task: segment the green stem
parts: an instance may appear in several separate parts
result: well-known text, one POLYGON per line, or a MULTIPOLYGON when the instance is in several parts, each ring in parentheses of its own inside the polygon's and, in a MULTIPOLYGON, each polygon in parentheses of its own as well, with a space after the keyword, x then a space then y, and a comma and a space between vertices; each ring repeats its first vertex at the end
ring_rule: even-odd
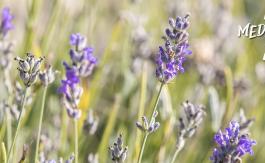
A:
POLYGON ((37 138, 36 142, 35 155, 34 163, 37 163, 38 157, 39 146, 40 140, 41 130, 42 126, 42 122, 44 110, 46 96, 47 90, 48 87, 46 85, 43 92, 42 101, 40 115, 39 121, 38 132, 37 138))
POLYGON ((12 135, 12 125, 11 116, 9 110, 7 110, 6 113, 6 118, 7 132, 7 149, 9 149, 11 145, 12 135))
MULTIPOLYGON (((151 113, 149 125, 152 123, 152 119, 153 119, 152 117, 156 111, 157 109, 157 107, 159 100, 162 90, 162 89, 164 85, 165 84, 161 83, 158 93, 158 94, 156 98, 155 104, 153 108, 152 115, 151 113)), ((147 138, 149 134, 148 132, 145 132, 145 134, 142 144, 140 152, 138 159, 138 163, 141 163, 144 150, 147 139, 147 138)))
MULTIPOLYGON (((10 71, 9 69, 5 69, 4 72, 4 83, 7 93, 8 97, 7 98, 7 103, 10 107, 12 104, 12 86, 11 81, 9 75, 10 75, 10 71)), ((7 135, 7 149, 9 149, 11 145, 12 135, 12 122, 10 112, 10 110, 6 110, 6 119, 7 135)))
POLYGON ((171 163, 174 163, 180 150, 180 148, 177 148, 172 159, 171 163))
POLYGON ((4 162, 2 163, 6 163, 6 150, 4 142, 2 142, 1 147, 1 153, 2 157, 1 158, 3 159, 0 159, 4 162))
POLYGON ((138 163, 141 163, 142 158, 144 149, 145 147, 146 142, 148 135, 147 131, 145 134, 145 135, 141 148, 140 153, 138 159, 138 163))
POLYGON ((23 114, 26 98, 29 87, 26 87, 23 98, 21 102, 21 109, 18 120, 17 126, 14 137, 11 147, 9 150, 7 159, 7 163, 9 163, 11 156, 11 154, 13 150, 17 137, 17 135, 20 129, 21 125, 22 114, 23 114))
POLYGON ((78 163, 78 120, 76 119, 74 119, 74 128, 75 132, 74 130, 75 138, 75 163, 78 163))

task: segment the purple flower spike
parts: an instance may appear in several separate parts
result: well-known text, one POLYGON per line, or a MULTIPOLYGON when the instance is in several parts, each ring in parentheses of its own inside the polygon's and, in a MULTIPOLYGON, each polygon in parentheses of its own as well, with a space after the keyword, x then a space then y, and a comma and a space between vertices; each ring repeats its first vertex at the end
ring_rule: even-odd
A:
POLYGON ((86 38, 80 34, 78 33, 76 34, 72 34, 70 37, 70 44, 75 47, 70 49, 70 52, 69 52, 71 60, 71 64, 64 62, 63 63, 66 72, 65 75, 65 79, 61 81, 61 85, 58 90, 58 92, 62 94, 64 97, 63 102, 67 111, 69 117, 76 119, 80 117, 81 115, 81 111, 78 107, 79 102, 82 94, 82 89, 79 84, 82 77, 86 77, 90 75, 92 72, 94 68, 97 63, 97 59, 93 56, 93 48, 87 46, 86 43, 86 38))
POLYGON ((77 51, 80 51, 85 48, 86 44, 86 38, 79 33, 75 34, 71 34, 70 39, 70 45, 75 46, 77 51))
POLYGON ((73 64, 77 71, 79 77, 86 77, 90 75, 92 72, 94 68, 97 63, 97 59, 93 56, 93 48, 87 46, 86 43, 86 38, 80 34, 79 33, 77 34, 72 34, 70 37, 70 44, 76 47, 70 50, 70 56, 73 64))
POLYGON ((66 77, 67 81, 71 82, 69 83, 73 83, 75 84, 80 82, 80 80, 78 76, 78 73, 76 67, 71 67, 65 62, 63 62, 63 64, 65 67, 66 73, 66 77))
POLYGON ((187 34, 186 30, 188 27, 189 23, 188 19, 188 15, 182 18, 178 16, 176 20, 175 20, 171 18, 169 19, 169 23, 172 29, 171 31, 168 27, 165 32, 166 34, 167 35, 162 38, 166 41, 164 47, 160 46, 159 49, 156 59, 157 68, 156 69, 156 75, 159 81, 163 83, 167 83, 174 79, 179 73, 184 73, 184 69, 183 64, 186 59, 187 55, 189 55, 193 52, 187 48, 189 48, 188 39, 188 32, 187 34))
POLYGON ((73 81, 69 80, 62 80, 61 85, 58 90, 58 92, 62 94, 64 97, 64 98, 63 102, 65 106, 69 117, 76 119, 78 119, 81 115, 81 111, 78 107, 79 102, 82 95, 83 89, 77 84, 71 82, 73 81))
POLYGON ((217 148, 214 148, 213 154, 210 158, 210 161, 211 159, 213 163, 225 163, 227 162, 236 163, 241 159, 239 158, 248 153, 251 155, 254 153, 251 147, 257 143, 255 141, 250 139, 246 134, 241 135, 240 132, 240 126, 238 122, 232 121, 230 123, 228 128, 226 128, 225 132, 219 131, 214 137, 214 139, 217 144, 217 148))
POLYGON ((0 33, 4 36, 7 34, 9 30, 10 30, 14 27, 12 23, 13 18, 14 18, 12 14, 11 16, 10 9, 6 7, 7 8, 5 8, 2 10, 1 19, 0 33))

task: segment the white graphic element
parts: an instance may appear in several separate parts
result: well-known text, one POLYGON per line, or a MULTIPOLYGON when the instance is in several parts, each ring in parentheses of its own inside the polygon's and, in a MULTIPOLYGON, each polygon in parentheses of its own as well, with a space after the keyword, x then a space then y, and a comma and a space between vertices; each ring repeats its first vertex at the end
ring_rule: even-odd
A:
POLYGON ((263 61, 265 61, 265 52, 263 56, 263 61))

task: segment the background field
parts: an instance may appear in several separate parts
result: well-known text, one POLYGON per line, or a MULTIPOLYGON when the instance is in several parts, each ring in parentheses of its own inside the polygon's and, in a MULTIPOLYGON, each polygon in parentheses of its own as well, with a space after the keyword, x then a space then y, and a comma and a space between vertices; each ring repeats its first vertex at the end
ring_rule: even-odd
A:
MULTIPOLYGON (((134 124, 143 112, 149 116, 154 102, 154 98, 158 90, 159 83, 155 76, 154 69, 154 57, 163 41, 160 37, 164 34, 164 30, 168 25, 168 17, 183 16, 190 12, 190 43, 193 53, 185 64, 186 72, 180 75, 163 90, 159 106, 159 119, 161 126, 157 132, 149 137, 143 158, 143 162, 166 162, 172 157, 176 141, 176 125, 182 102, 186 100, 206 106, 207 115, 204 121, 193 138, 187 141, 185 148, 178 156, 178 162, 185 163, 210 162, 209 158, 214 145, 213 136, 217 129, 226 127, 229 122, 242 108, 245 112, 247 117, 256 119, 250 129, 252 138, 256 140, 257 144, 254 148, 255 155, 251 157, 244 157, 244 162, 261 163, 265 161, 265 137, 265 93, 264 89, 265 79, 265 63, 261 61, 265 50, 264 45, 265 37, 253 39, 237 38, 238 25, 244 25, 250 22, 254 24, 264 23, 265 1, 241 0, 173 0, 42 0, 0 0, 0 9, 7 5, 15 16, 14 22, 15 28, 8 34, 8 39, 14 42, 14 56, 25 56, 25 52, 31 52, 38 56, 46 56, 46 61, 62 72, 57 77, 56 82, 49 87, 43 124, 43 134, 47 136, 41 148, 48 159, 67 158, 74 151, 73 132, 73 123, 68 117, 57 93, 57 89, 64 74, 62 60, 69 60, 68 52, 70 47, 69 42, 69 34, 78 32, 87 36, 88 44, 93 47, 95 56, 99 59, 99 63, 92 75, 82 83, 85 90, 81 103, 83 115, 79 122, 80 130, 80 162, 86 162, 89 153, 98 153, 101 162, 110 162, 108 151, 108 146, 112 144, 119 133, 123 134, 125 141, 129 148, 127 162, 136 162, 141 140, 134 124), (96 133, 92 135, 82 128, 88 110, 92 110, 99 121, 96 133), (224 117, 220 116, 220 112, 224 112, 224 117)), ((31 160, 33 155, 41 97, 43 89, 39 84, 33 89, 33 104, 27 107, 27 112, 23 119, 23 125, 16 148, 17 160, 21 157, 23 143, 30 145, 27 161, 31 160)), ((5 125, 3 112, 1 111, 1 122, 0 141, 6 141, 5 125)), ((18 78, 15 61, 10 76, 15 82, 18 78)), ((7 99, 2 82, 0 82, 1 100, 7 99)))

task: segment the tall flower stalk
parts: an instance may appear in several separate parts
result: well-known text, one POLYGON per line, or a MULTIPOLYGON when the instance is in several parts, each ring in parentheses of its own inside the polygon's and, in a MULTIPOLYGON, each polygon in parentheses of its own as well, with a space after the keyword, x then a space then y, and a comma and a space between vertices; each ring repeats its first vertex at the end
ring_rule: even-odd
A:
POLYGON ((19 116, 17 125, 14 137, 10 148, 7 156, 7 163, 9 163, 13 150, 17 137, 19 131, 21 126, 21 122, 22 116, 24 112, 25 100, 26 102, 25 98, 26 100, 28 89, 30 88, 26 87, 22 101, 21 106, 21 110, 19 116))
POLYGON ((52 83, 55 79, 55 72, 53 71, 51 66, 48 66, 44 71, 39 74, 39 78, 42 83, 44 87, 42 98, 42 100, 40 114, 38 126, 38 131, 36 143, 35 154, 34 162, 36 163, 38 159, 39 146, 40 140, 41 131, 43 118, 44 109, 45 105, 47 89, 48 89, 48 85, 52 83))
POLYGON ((97 63, 97 59, 93 55, 93 48, 86 46, 86 38, 78 33, 70 35, 70 44, 72 47, 69 52, 72 63, 70 64, 63 62, 66 72, 66 79, 61 81, 61 85, 58 91, 63 95, 63 102, 66 108, 68 116, 74 120, 74 130, 75 158, 75 162, 78 163, 78 120, 81 115, 81 111, 78 105, 83 92, 83 90, 80 84, 81 78, 89 76, 92 72, 94 68, 97 63))
POLYGON ((144 116, 143 121, 143 126, 138 121, 136 124, 137 127, 144 132, 144 136, 142 144, 140 153, 138 159, 138 163, 141 163, 144 150, 147 139, 149 134, 155 131, 160 126, 159 122, 154 122, 157 115, 157 107, 163 86, 173 80, 179 73, 183 73, 184 69, 183 64, 186 59, 186 57, 192 53, 189 49, 188 38, 188 34, 186 30, 189 25, 188 16, 187 14, 184 18, 178 17, 175 20, 169 17, 169 24, 172 29, 166 28, 165 33, 167 34, 161 38, 165 41, 164 46, 159 46, 159 51, 156 57, 156 76, 161 83, 161 85, 155 102, 149 124, 144 116))
POLYGON ((136 123, 137 127, 143 131, 144 133, 144 137, 141 147, 140 153, 138 159, 138 163, 140 163, 142 160, 142 158, 146 142, 149 135, 151 133, 158 129, 158 128, 160 124, 159 123, 155 123, 157 124, 156 126, 158 127, 155 127, 154 123, 155 121, 155 117, 157 116, 156 112, 157 114, 157 107, 164 84, 162 82, 161 84, 156 98, 155 105, 154 105, 149 124, 148 123, 147 119, 144 116, 143 119, 143 125, 142 125, 138 122, 136 123))
POLYGON ((25 89, 24 95, 22 100, 21 103, 21 110, 19 116, 17 125, 13 141, 8 153, 7 159, 7 163, 9 163, 13 150, 18 134, 19 131, 21 127, 21 123, 22 117, 24 113, 24 109, 27 97, 27 93, 30 88, 35 82, 40 71, 40 68, 43 58, 36 58, 30 53, 28 53, 26 59, 23 59, 19 57, 16 57, 15 60, 18 61, 19 66, 17 68, 19 72, 21 80, 22 80, 26 88, 25 89))
POLYGON ((205 108, 201 105, 195 105, 191 103, 188 101, 187 101, 182 104, 182 109, 183 113, 184 114, 179 117, 178 132, 178 134, 176 146, 176 149, 172 158, 171 163, 174 163, 179 153, 183 148, 185 144, 187 139, 192 137, 195 133, 197 129, 200 125, 203 120, 205 114, 204 109, 205 108))

